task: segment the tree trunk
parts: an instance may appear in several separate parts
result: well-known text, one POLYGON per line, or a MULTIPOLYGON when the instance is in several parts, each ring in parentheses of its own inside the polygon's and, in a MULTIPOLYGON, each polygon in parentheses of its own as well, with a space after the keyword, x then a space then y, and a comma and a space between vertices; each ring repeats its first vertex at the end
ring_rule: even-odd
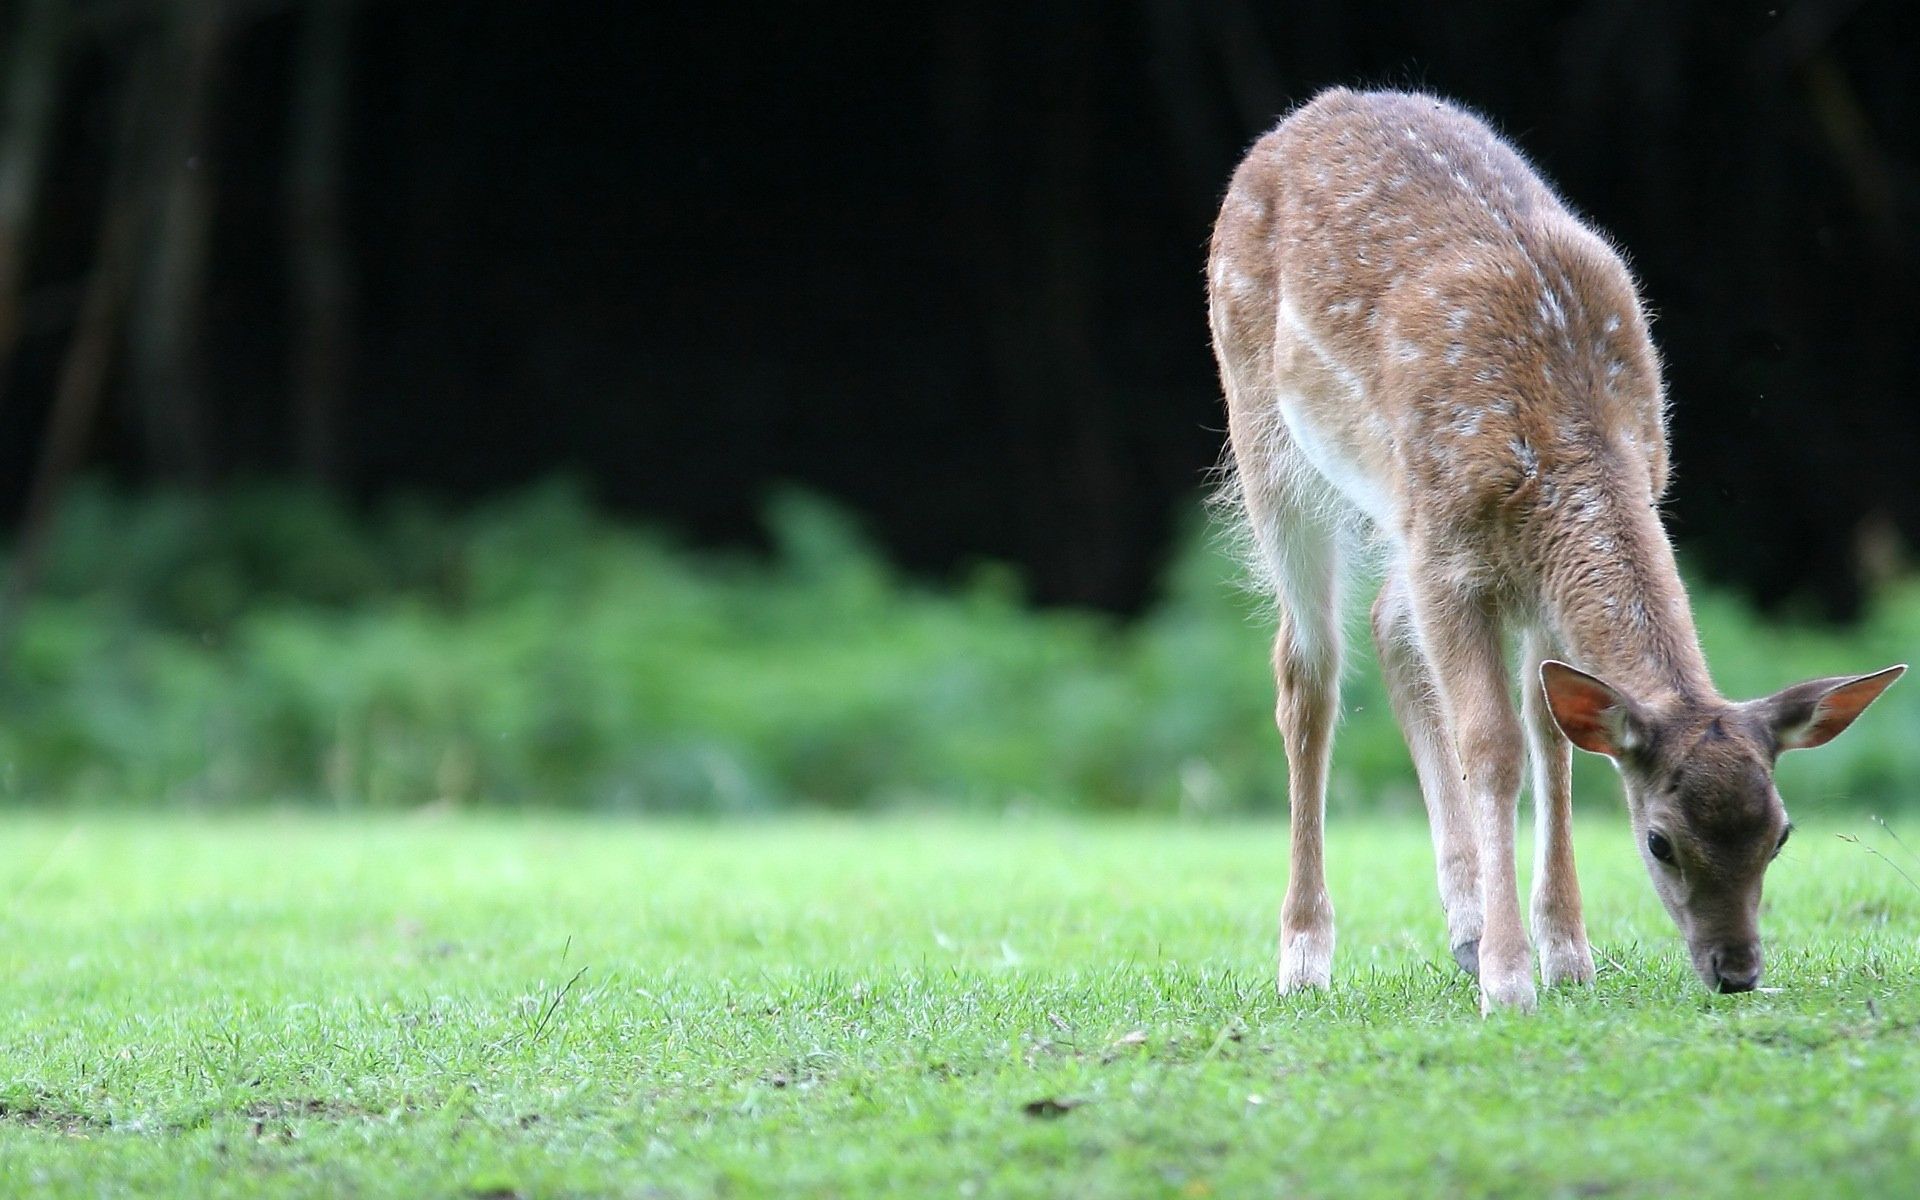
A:
POLYGON ((147 113, 163 89, 153 53, 143 53, 129 75, 111 176, 101 210, 96 256, 70 344, 63 361, 6 584, 0 595, 0 673, 2 677, 21 615, 37 583, 46 545, 66 485, 81 461, 97 417, 123 315, 136 273, 140 238, 146 212, 147 113))
POLYGON ((11 31, 12 52, 6 60, 4 110, 0 115, 0 398, 4 397, 12 357, 20 336, 20 307, 37 194, 58 94, 65 19, 65 0, 26 0, 17 28, 11 31))
POLYGON ((151 184, 156 220, 130 332, 131 384, 151 463, 160 475, 203 484, 210 472, 205 409, 205 380, 201 344, 212 199, 208 168, 208 105, 218 61, 221 31, 217 0, 178 0, 168 8, 164 36, 170 86, 165 90, 151 184))
POLYGON ((1049 102, 1037 118, 1039 161, 1030 176, 1025 254, 1033 272, 1022 282, 1031 306, 1026 334, 1028 384, 1045 390, 1029 400, 1041 412, 1052 402, 1064 408, 1067 424, 1057 470, 1058 538, 1061 571, 1068 598, 1077 603, 1117 604, 1123 596, 1127 554, 1126 531, 1131 497, 1124 494, 1122 450, 1117 403, 1104 368, 1100 342, 1101 274, 1101 195, 1096 176, 1099 127, 1095 74, 1101 47, 1096 7, 1068 6, 1058 71, 1044 95, 1049 102))
POLYGON ((338 469, 339 424, 351 359, 353 288, 344 247, 341 194, 342 126, 348 91, 351 0, 308 0, 301 34, 292 102, 291 155, 286 187, 288 261, 291 273, 293 340, 290 387, 296 402, 298 460, 307 474, 318 483, 332 480, 338 469))
POLYGON ((1211 218, 1212 198, 1223 182, 1218 176, 1220 161, 1229 157, 1234 143, 1225 139, 1206 94, 1208 75, 1193 10, 1179 0, 1142 0, 1144 58, 1163 114, 1163 126, 1171 156, 1181 168, 1182 179, 1169 174, 1166 181, 1181 212, 1211 218))
POLYGON ((1099 129, 1095 73, 1100 43, 1098 8, 1081 0, 1056 0, 1015 25, 986 16, 955 16, 944 25, 937 76, 955 237, 967 244, 992 395, 1004 423, 1009 486, 1018 496, 1029 541, 1023 558, 1043 563, 1038 582, 1045 599, 1110 604, 1120 595, 1126 557, 1122 438, 1100 351, 1101 263, 1097 238, 1100 216, 1095 150, 1099 129), (1035 132, 1023 152, 994 139, 993 131, 1010 113, 1033 123, 1035 132), (995 54, 1012 38, 1031 39, 1036 59, 1005 68, 995 54))

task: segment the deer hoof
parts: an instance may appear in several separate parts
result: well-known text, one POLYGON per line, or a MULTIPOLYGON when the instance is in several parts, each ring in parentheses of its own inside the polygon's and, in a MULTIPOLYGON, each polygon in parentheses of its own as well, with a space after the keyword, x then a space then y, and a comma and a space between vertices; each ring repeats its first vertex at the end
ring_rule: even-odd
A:
POLYGON ((1284 995, 1310 989, 1326 990, 1330 985, 1333 940, 1330 931, 1323 932, 1301 932, 1287 939, 1283 948, 1278 975, 1278 989, 1284 995))
POLYGON ((1461 943, 1452 947, 1452 955, 1462 971, 1472 977, 1479 978, 1479 939, 1475 938, 1461 943))
POLYGON ((1484 977, 1481 981, 1481 1010, 1484 1017, 1498 1011, 1530 1013, 1537 1009, 1536 990, 1530 976, 1523 974, 1505 981, 1495 981, 1491 983, 1484 977))
POLYGON ((1541 948, 1541 971, 1543 982, 1548 986, 1572 985, 1577 986, 1591 986, 1595 980, 1595 969, 1590 950, 1583 939, 1578 942, 1549 943, 1541 948))

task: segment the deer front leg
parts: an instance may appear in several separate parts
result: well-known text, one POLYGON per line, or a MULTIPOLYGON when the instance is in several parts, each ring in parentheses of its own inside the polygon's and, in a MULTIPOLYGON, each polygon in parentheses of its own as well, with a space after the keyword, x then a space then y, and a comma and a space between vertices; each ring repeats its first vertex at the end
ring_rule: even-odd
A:
POLYGON ((1514 825, 1522 757, 1522 733, 1509 696, 1498 625, 1486 605, 1443 584, 1427 586, 1417 593, 1416 616, 1421 638, 1455 742, 1478 845, 1484 929, 1478 954, 1482 1012, 1500 1008, 1534 1009, 1536 1002, 1530 951, 1518 904, 1514 825))
POLYGON ((1409 747, 1428 814, 1435 853, 1439 892, 1447 925, 1449 946, 1458 965, 1477 977, 1483 924, 1480 876, 1473 814, 1462 786, 1462 772, 1428 664, 1418 642, 1411 604, 1401 570, 1391 570, 1372 609, 1372 629, 1376 650, 1392 708, 1409 747))
POLYGON ((1571 830, 1571 747, 1547 708, 1540 678, 1540 664, 1551 649, 1542 633, 1533 630, 1526 636, 1521 688, 1523 718, 1526 726, 1535 806, 1536 838, 1531 913, 1534 942, 1540 957, 1542 981, 1547 985, 1593 983, 1595 970, 1584 925, 1571 830))

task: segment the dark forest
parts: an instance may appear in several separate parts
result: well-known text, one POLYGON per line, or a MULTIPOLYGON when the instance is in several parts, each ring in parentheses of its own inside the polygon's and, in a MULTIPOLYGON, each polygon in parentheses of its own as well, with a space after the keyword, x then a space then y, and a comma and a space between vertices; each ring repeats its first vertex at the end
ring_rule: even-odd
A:
POLYGON ((259 477, 308 478, 363 501, 404 491, 470 498, 562 472, 582 478, 599 501, 707 544, 752 542, 769 488, 794 483, 845 501, 910 568, 937 576, 982 558, 1019 563, 1040 599, 1129 610, 1152 593, 1169 541, 1196 510, 1223 424, 1207 345, 1201 265, 1214 205, 1244 145, 1322 85, 1357 82, 1428 88, 1478 107, 1521 144, 1568 198, 1626 247, 1651 301, 1668 370, 1678 471, 1668 516, 1694 562, 1768 603, 1805 600, 1844 616, 1920 532, 1912 299, 1920 137, 1909 14, 1892 2, 1788 5, 1069 3, 894 8, 743 5, 707 10, 391 0, 12 0, 3 8, 7 88, 0 148, 0 435, 7 512, 30 521, 73 475, 104 470, 134 486, 208 487, 259 477))

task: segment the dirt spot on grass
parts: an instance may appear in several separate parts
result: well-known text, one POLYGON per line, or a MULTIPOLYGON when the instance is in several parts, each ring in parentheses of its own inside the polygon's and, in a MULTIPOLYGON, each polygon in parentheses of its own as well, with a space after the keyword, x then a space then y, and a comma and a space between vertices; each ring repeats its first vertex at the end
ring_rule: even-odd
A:
POLYGON ((1741 1030, 1735 1035, 1740 1039, 1776 1050, 1805 1053, 1822 1051, 1840 1044, 1873 1040, 1885 1037, 1904 1037, 1920 1031, 1920 1021, 1912 1018, 1882 1018, 1871 1005, 1869 1020, 1830 1024, 1781 1025, 1741 1030))
POLYGON ((1028 1102, 1022 1106, 1022 1112, 1029 1117, 1044 1119, 1057 1118, 1081 1106, 1085 1102, 1078 1099, 1045 1097, 1028 1102))
POLYGON ((257 1102, 239 1111, 238 1115, 248 1122, 250 1136, 257 1140, 274 1140, 290 1143, 298 1138, 293 1122, 301 1120, 326 1121, 341 1121, 376 1118, 385 1115, 375 1110, 343 1101, 319 1098, 297 1098, 257 1102))
POLYGON ((824 1074, 800 1061, 787 1066, 770 1070, 758 1076, 759 1083, 776 1090, 796 1089, 805 1090, 814 1088, 824 1080, 824 1074))
POLYGON ((70 1135, 78 1135, 103 1131, 110 1128, 110 1122, 100 1118, 48 1105, 38 1100, 15 1102, 0 1100, 0 1123, 70 1135))
MULTIPOLYGON (((344 1101, 316 1098, 298 1098, 257 1102, 239 1111, 236 1115, 249 1123, 253 1137, 260 1138, 279 1137, 283 1140, 292 1140, 291 1122, 298 1119, 333 1121, 379 1117, 384 1113, 344 1101)), ((0 1123, 77 1135, 109 1131, 114 1127, 109 1120, 63 1108, 42 1097, 24 1101, 0 1100, 0 1123)), ((157 1127, 142 1129, 138 1124, 121 1128, 123 1132, 149 1132, 172 1131, 177 1127, 157 1127)))
POLYGON ((257 1121, 285 1120, 295 1118, 326 1120, 340 1120, 384 1115, 371 1109, 343 1101, 319 1098, 298 1098, 256 1102, 242 1110, 240 1116, 257 1121))

